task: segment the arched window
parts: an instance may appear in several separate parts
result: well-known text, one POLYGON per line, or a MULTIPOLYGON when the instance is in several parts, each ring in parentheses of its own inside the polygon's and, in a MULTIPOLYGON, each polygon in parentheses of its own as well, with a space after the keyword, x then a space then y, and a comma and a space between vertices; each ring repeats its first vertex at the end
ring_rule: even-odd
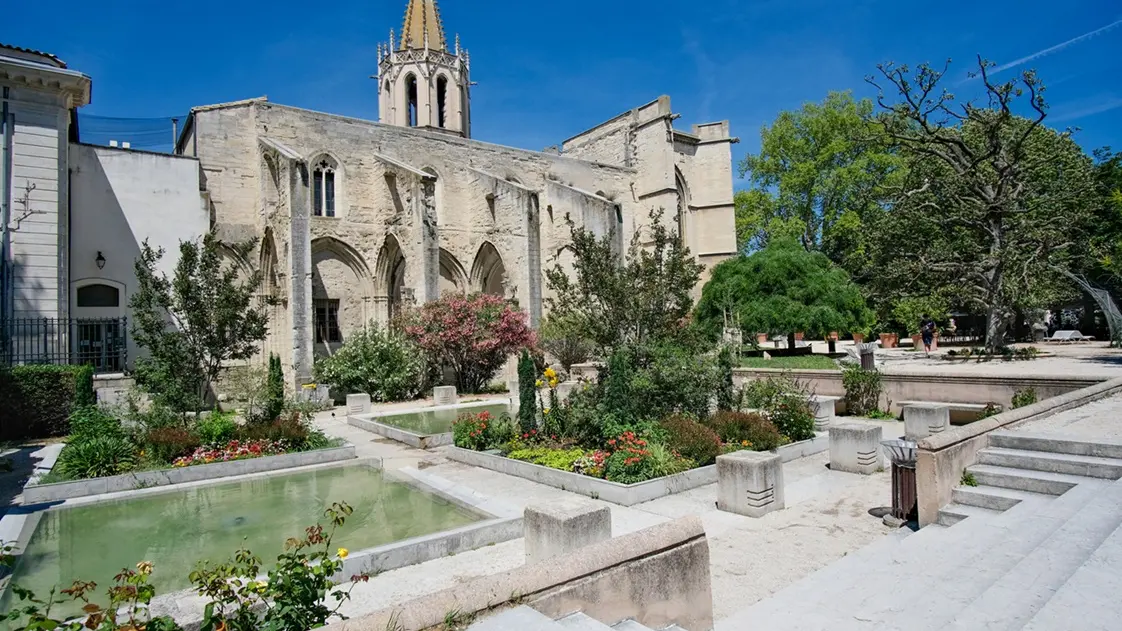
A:
POLYGON ((447 78, 442 75, 437 79, 437 105, 438 125, 441 129, 446 127, 447 99, 447 91, 448 83, 447 78))
POLYGON ((407 125, 413 127, 417 126, 418 122, 418 96, 417 81, 415 75, 409 74, 406 78, 405 83, 406 93, 407 125))
POLYGON ((323 157, 314 163, 313 178, 313 212, 314 216, 331 217, 336 217, 337 164, 334 160, 328 157, 323 157))
POLYGON ((120 293, 118 288, 104 284, 92 284, 77 288, 77 307, 120 307, 120 293))

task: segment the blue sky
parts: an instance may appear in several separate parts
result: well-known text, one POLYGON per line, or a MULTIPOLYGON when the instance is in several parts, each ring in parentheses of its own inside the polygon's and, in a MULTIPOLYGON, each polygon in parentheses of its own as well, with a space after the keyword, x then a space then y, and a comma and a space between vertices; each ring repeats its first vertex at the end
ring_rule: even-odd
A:
MULTIPOLYGON (((1047 85, 1053 127, 1079 127, 1076 138, 1087 149, 1109 144, 1122 151, 1122 6, 1115 0, 1000 0, 959 4, 959 12, 878 0, 710 0, 706 2, 567 0, 560 2, 515 2, 511 0, 442 0, 439 5, 449 39, 457 32, 473 57, 473 134, 478 139, 532 149, 544 148, 661 94, 669 94, 683 129, 696 122, 729 119, 741 143, 734 146, 734 160, 759 147, 759 129, 782 111, 825 96, 828 91, 851 89, 860 97, 874 94, 863 80, 882 60, 915 63, 952 58, 954 80, 959 83, 979 53, 1001 65, 1029 58, 997 75, 1004 79, 1025 68, 1036 68, 1047 85)), ((183 113, 193 106, 265 95, 276 102, 363 118, 376 119, 375 50, 391 27, 400 31, 406 0, 339 0, 329 3, 276 0, 268 4, 211 0, 177 3, 65 0, 61 2, 18 2, 7 8, 5 25, 21 25, 18 29, 0 27, 0 41, 53 52, 94 79, 93 103, 83 110, 86 114, 121 117, 160 117, 183 113)), ((977 85, 966 81, 954 88, 967 96, 977 85)))

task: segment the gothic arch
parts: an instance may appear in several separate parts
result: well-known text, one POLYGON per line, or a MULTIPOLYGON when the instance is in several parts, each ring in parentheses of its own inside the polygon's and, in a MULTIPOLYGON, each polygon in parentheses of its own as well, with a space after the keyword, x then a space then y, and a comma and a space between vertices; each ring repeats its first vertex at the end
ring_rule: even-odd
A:
POLYGON ((282 291, 278 271, 279 264, 274 235, 272 227, 266 227, 261 242, 259 250, 259 268, 262 274, 261 287, 261 294, 268 296, 278 296, 282 291))
POLYGON ((227 264, 232 264, 238 272, 238 280, 243 281, 248 280, 255 270, 246 257, 227 244, 223 243, 219 243, 217 247, 218 252, 223 264, 224 270, 227 264))
POLYGON ((467 293, 468 289, 468 276, 466 271, 462 265, 455 256, 445 249, 441 248, 439 252, 440 282, 440 293, 443 294, 447 292, 462 293, 467 293))
POLYGON ((505 295, 506 277, 506 269, 499 252, 491 242, 484 242, 479 249, 472 267, 471 278, 471 286, 473 290, 483 291, 483 293, 501 296, 505 295))
POLYGON ((310 177, 309 184, 312 199, 309 211, 313 216, 339 217, 343 216, 344 198, 346 173, 342 161, 330 151, 321 150, 312 154, 307 163, 310 177))
POLYGON ((345 341, 349 335, 362 330, 371 316, 368 303, 372 295, 372 278, 369 268, 361 254, 351 246, 333 237, 320 237, 311 241, 313 337, 318 354, 331 346, 345 341))
POLYGON ((388 324, 400 309, 403 302, 407 297, 405 293, 405 274, 406 260, 397 238, 392 234, 387 234, 379 253, 374 274, 375 290, 375 298, 378 303, 378 317, 384 324, 388 324))
POLYGON ((420 110, 420 103, 419 99, 420 87, 420 83, 416 74, 412 72, 404 74, 402 85, 403 86, 402 93, 403 98, 402 104, 405 126, 412 127, 419 126, 420 110))
POLYGON ((687 241, 689 234, 688 230, 689 210, 691 201, 688 184, 679 167, 675 165, 675 183, 678 199, 676 220, 678 229, 679 239, 683 245, 688 245, 687 241))

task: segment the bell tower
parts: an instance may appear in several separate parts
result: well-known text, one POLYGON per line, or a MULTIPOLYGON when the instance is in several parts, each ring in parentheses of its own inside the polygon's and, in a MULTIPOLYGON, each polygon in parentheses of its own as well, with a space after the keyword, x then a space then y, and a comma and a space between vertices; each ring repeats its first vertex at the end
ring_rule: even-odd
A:
POLYGON ((391 28, 388 44, 378 44, 379 121, 384 124, 421 128, 470 137, 470 57, 467 50, 461 48, 458 35, 449 51, 436 0, 409 0, 399 40, 391 28))

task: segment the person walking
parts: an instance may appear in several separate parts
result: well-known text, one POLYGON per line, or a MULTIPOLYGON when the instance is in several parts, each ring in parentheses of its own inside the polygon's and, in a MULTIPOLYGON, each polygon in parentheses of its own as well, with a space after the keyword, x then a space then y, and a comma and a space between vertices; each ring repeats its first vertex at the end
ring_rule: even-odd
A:
POLYGON ((931 346, 933 342, 936 329, 936 324, 930 317, 928 314, 924 314, 921 319, 921 327, 920 329, 926 355, 930 356, 931 346))

